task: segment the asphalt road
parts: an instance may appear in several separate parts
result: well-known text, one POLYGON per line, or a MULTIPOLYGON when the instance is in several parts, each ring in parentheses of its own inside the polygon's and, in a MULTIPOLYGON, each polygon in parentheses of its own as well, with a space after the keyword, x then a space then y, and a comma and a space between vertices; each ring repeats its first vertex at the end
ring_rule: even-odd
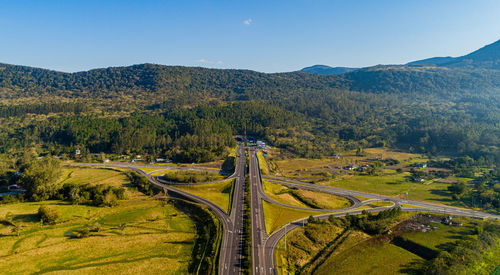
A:
POLYGON ((414 211, 426 209, 433 212, 442 213, 452 215, 466 216, 479 218, 500 219, 500 216, 488 213, 486 213, 469 209, 460 208, 447 206, 412 200, 401 199, 394 197, 387 196, 369 193, 338 188, 334 187, 324 186, 301 182, 284 179, 272 178, 269 177, 268 180, 274 183, 281 184, 286 186, 306 189, 319 192, 329 192, 340 195, 360 196, 378 200, 382 200, 391 201, 397 204, 408 204, 417 206, 414 211))
POLYGON ((262 188, 262 184, 259 166, 255 151, 250 151, 250 164, 249 169, 250 173, 251 193, 251 199, 252 239, 252 270, 254 274, 273 274, 273 264, 265 254, 265 246, 268 236, 266 232, 264 214, 263 212, 262 199, 267 198, 262 188))
POLYGON ((241 264, 243 249, 243 236, 244 200, 246 162, 246 157, 244 149, 240 144, 237 151, 238 157, 234 174, 231 176, 236 179, 232 202, 232 206, 230 214, 231 230, 227 230, 223 233, 227 236, 227 244, 222 243, 221 255, 223 254, 226 256, 220 258, 220 274, 241 274, 241 264))

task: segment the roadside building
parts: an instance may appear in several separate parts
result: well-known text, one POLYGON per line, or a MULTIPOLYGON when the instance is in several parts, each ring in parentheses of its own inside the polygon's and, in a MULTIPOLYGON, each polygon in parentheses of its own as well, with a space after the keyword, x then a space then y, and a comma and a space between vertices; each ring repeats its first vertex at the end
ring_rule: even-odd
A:
POLYGON ((346 170, 350 170, 351 171, 359 168, 359 165, 354 164, 350 164, 346 166, 344 166, 345 171, 346 170))

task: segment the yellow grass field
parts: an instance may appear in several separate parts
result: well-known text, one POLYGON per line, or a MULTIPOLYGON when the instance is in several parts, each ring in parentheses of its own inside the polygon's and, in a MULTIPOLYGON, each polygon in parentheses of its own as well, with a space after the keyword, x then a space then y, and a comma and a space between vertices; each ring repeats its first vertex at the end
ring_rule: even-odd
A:
POLYGON ((301 210, 297 210, 275 205, 262 200, 267 234, 271 235, 270 234, 283 226, 288 223, 299 219, 308 217, 311 215, 316 215, 323 214, 313 211, 301 210))
POLYGON ((326 193, 316 192, 311 191, 307 190, 298 190, 299 195, 305 198, 313 201, 319 208, 326 209, 337 209, 349 207, 351 203, 348 199, 338 196, 326 193))
POLYGON ((178 185, 174 187, 190 193, 208 200, 216 204, 228 213, 230 212, 231 206, 231 199, 232 191, 234 187, 234 179, 224 181, 220 182, 211 184, 189 185, 178 185))
POLYGON ((288 205, 302 207, 308 207, 308 206, 298 200, 290 194, 288 193, 282 193, 283 191, 288 190, 288 188, 284 186, 277 184, 275 184, 265 180, 263 180, 263 188, 265 193, 271 198, 277 201, 288 205))
POLYGON ((257 156, 262 175, 268 175, 270 174, 269 167, 262 152, 261 151, 257 151, 257 156))
POLYGON ((389 201, 373 201, 375 202, 371 202, 368 204, 375 206, 381 207, 392 206, 394 205, 394 203, 389 201))
POLYGON ((414 200, 426 201, 439 204, 454 206, 459 206, 456 201, 452 200, 451 195, 447 190, 448 184, 435 182, 428 185, 409 181, 405 178, 410 174, 406 173, 387 172, 380 176, 358 175, 350 175, 334 180, 322 183, 320 184, 330 186, 371 193, 398 197, 406 197, 406 192, 408 192, 408 198, 414 200))
MULTIPOLYGON (((313 202, 315 206, 314 208, 331 209, 336 209, 349 207, 351 204, 349 200, 345 198, 338 196, 330 194, 300 189, 292 191, 297 193, 297 195, 306 200, 313 202)), ((279 202, 292 206, 311 208, 311 206, 309 206, 289 192, 293 189, 274 183, 264 180, 263 185, 264 192, 271 198, 279 202)))
POLYGON ((94 184, 103 184, 115 186, 120 186, 128 183, 129 182, 126 175, 113 168, 94 168, 72 167, 62 167, 62 175, 59 184, 71 183, 80 184, 85 184, 89 183, 94 184))
POLYGON ((422 260, 416 255, 390 243, 378 244, 373 244, 368 241, 365 241, 332 257, 330 257, 317 269, 317 274, 404 274, 404 270, 405 266, 415 261, 422 260))
MULTIPOLYGON (((187 273, 195 238, 195 228, 191 219, 168 203, 162 203, 138 192, 130 192, 127 200, 123 200, 115 207, 97 207, 82 205, 72 205, 68 202, 56 200, 39 202, 14 203, 0 206, 0 218, 3 219, 8 212, 13 214, 13 223, 21 228, 19 237, 12 231, 13 227, 4 223, 0 223, 0 274, 32 274, 36 273, 65 274, 69 273, 88 274, 107 274, 111 273, 128 274, 148 273, 157 274, 183 274, 187 273), (43 204, 59 212, 58 222, 54 225, 41 225, 37 216, 37 210, 43 204), (98 222, 102 229, 98 232, 94 232, 87 238, 73 238, 73 231, 98 222)), ((121 172, 104 169, 65 168, 66 175, 70 175, 66 182, 119 185, 127 184, 126 178, 121 172)))

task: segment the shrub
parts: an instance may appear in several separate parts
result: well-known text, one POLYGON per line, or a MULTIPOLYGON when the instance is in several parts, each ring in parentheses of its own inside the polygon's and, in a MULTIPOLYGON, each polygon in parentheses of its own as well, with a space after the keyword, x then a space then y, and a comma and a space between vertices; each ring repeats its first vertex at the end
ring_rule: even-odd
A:
POLYGON ((88 227, 89 232, 97 232, 101 231, 102 227, 97 221, 96 223, 95 223, 88 227))
POLYGON ((76 230, 72 231, 75 233, 74 237, 79 238, 84 238, 89 237, 90 233, 89 228, 86 227, 81 229, 76 230))
POLYGON ((46 206, 40 206, 40 207, 38 210, 38 214, 42 222, 48 224, 55 224, 57 219, 58 219, 59 215, 58 211, 56 209, 52 209, 46 206))

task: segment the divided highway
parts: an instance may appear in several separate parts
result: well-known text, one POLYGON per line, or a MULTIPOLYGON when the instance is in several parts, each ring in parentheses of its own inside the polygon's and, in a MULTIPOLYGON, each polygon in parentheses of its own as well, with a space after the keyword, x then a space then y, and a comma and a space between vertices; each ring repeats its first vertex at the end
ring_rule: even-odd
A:
POLYGON ((252 234, 252 272, 255 274, 273 274, 272 265, 265 256, 265 244, 268 236, 266 231, 262 200, 266 197, 262 188, 260 176, 260 171, 256 154, 256 152, 251 150, 250 152, 250 159, 249 172, 251 188, 251 210, 252 228, 251 232, 252 234))

